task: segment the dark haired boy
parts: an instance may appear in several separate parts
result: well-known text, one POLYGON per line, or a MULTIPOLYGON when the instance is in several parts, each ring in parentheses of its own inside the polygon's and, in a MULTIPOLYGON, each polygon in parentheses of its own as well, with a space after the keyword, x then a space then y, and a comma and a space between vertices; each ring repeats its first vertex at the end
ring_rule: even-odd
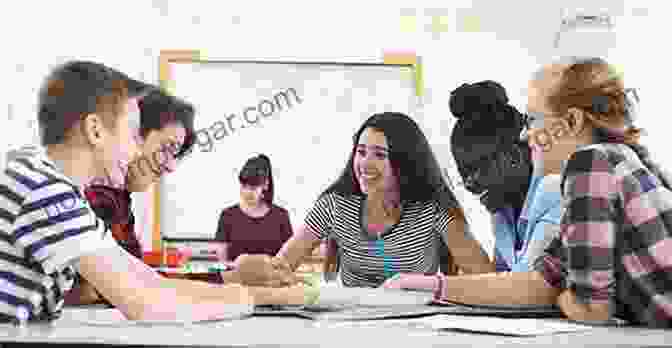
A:
POLYGON ((130 320, 212 319, 230 315, 232 311, 249 314, 253 303, 270 303, 303 302, 304 296, 303 288, 258 289, 232 285, 221 286, 163 278, 136 258, 130 255, 114 241, 105 223, 98 219, 83 195, 82 188, 96 176, 119 178, 120 173, 116 173, 115 162, 121 154, 127 155, 129 162, 136 157, 137 146, 133 140, 138 131, 139 115, 136 99, 145 86, 122 73, 98 63, 83 61, 71 61, 56 68, 47 78, 39 93, 38 118, 43 149, 28 151, 11 159, 0 175, 0 277, 4 281, 0 289, 0 322, 54 320, 60 316, 64 296, 72 287, 78 272, 130 320), (55 214, 48 214, 46 210, 56 206, 55 214))

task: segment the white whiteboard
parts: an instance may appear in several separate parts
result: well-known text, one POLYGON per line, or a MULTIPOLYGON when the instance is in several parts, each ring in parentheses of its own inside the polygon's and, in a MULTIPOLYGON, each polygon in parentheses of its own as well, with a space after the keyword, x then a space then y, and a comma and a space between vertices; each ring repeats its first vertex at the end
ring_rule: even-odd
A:
MULTIPOLYGON (((389 111, 402 112, 412 116, 420 123, 413 67, 376 64, 361 64, 226 62, 189 62, 185 63, 172 63, 171 72, 175 94, 193 103, 197 109, 195 129, 207 129, 213 147, 202 132, 191 156, 182 163, 177 171, 162 179, 160 209, 162 236, 166 238, 213 238, 221 210, 239 201, 239 184, 237 178, 240 168, 248 158, 258 153, 264 153, 271 158, 275 187, 275 204, 288 209, 293 226, 300 225, 319 194, 341 174, 351 150, 352 137, 363 121, 374 113, 389 111), (268 117, 261 116, 256 124, 240 128, 244 121, 242 115, 248 106, 260 108, 268 117), (233 131, 226 125, 227 133, 221 129, 227 123, 226 116, 236 114, 232 119, 233 131)), ((248 114, 248 119, 255 121, 256 112, 252 109, 248 114)), ((421 124, 422 129, 432 128, 421 124)))

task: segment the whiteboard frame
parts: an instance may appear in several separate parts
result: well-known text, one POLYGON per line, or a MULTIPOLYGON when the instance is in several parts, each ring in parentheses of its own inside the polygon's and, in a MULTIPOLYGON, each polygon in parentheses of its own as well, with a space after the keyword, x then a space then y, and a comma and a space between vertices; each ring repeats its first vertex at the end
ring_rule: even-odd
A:
MULTIPOLYGON (((240 60, 210 59, 203 57, 199 50, 162 50, 159 57, 159 84, 163 90, 173 95, 175 82, 172 75, 171 66, 176 63, 193 64, 265 64, 339 66, 377 66, 411 68, 414 73, 414 86, 417 96, 423 96, 423 82, 421 58, 413 52, 384 52, 382 62, 355 62, 311 61, 267 60, 263 59, 255 60, 240 60)), ((211 241, 215 239, 164 237, 161 228, 162 211, 161 206, 162 193, 165 188, 165 178, 161 177, 158 182, 150 188, 153 199, 153 210, 151 226, 152 234, 152 251, 162 251, 165 242, 196 242, 211 241)))

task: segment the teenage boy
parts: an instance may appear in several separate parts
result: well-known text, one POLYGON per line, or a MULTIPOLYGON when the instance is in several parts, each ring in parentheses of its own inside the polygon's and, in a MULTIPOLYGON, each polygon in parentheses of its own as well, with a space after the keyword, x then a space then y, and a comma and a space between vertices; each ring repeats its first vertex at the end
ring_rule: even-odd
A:
POLYGON ((11 160, 0 174, 0 314, 0 321, 55 320, 61 313, 64 295, 72 288, 76 273, 80 274, 130 320, 204 320, 227 316, 233 311, 249 313, 253 304, 303 304, 306 298, 303 285, 281 288, 251 288, 236 284, 220 285, 164 278, 127 252, 115 242, 105 224, 98 219, 84 198, 81 188, 97 176, 113 176, 119 154, 127 154, 129 163, 136 155, 137 146, 133 140, 139 126, 139 115, 134 97, 140 83, 115 70, 93 62, 71 61, 54 69, 39 91, 38 116, 43 151, 27 151, 11 160))
MULTIPOLYGON (((85 195, 95 213, 110 229, 114 238, 127 252, 141 260, 143 259, 143 249, 135 230, 135 217, 133 212, 131 192, 144 192, 164 174, 174 171, 178 163, 189 154, 194 143, 194 126, 195 107, 182 99, 171 95, 153 87, 150 92, 139 100, 140 124, 140 131, 137 139, 140 144, 141 155, 128 165, 121 155, 117 162, 125 180, 121 182, 114 182, 108 177, 98 177, 84 189, 85 195)), ((66 305, 101 303, 107 303, 86 279, 78 278, 78 285, 65 298, 66 305)))

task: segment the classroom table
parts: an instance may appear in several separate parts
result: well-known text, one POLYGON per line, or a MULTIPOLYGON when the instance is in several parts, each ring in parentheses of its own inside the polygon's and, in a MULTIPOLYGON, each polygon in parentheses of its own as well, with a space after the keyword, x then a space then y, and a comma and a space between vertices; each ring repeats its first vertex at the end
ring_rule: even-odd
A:
POLYGON ((420 348, 425 347, 507 347, 530 346, 555 347, 560 346, 583 347, 646 347, 672 345, 672 330, 659 330, 628 327, 597 327, 589 331, 529 337, 513 337, 434 330, 413 325, 403 320, 339 321, 318 321, 289 317, 253 317, 235 320, 185 325, 136 326, 118 327, 92 326, 75 321, 72 316, 73 310, 65 309, 62 318, 51 324, 35 324, 19 327, 8 324, 0 325, 0 344, 1 348, 22 347, 37 344, 41 346, 80 347, 101 345, 116 346, 211 347, 346 347, 383 346, 420 348))

